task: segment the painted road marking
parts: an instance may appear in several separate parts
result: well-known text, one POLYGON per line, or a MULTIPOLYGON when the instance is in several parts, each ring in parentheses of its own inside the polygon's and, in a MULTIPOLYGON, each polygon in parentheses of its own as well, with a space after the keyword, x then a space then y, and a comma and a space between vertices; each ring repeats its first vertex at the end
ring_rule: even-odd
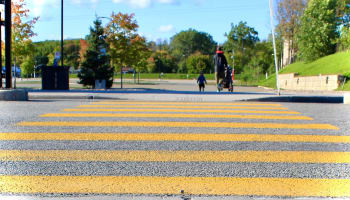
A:
POLYGON ((71 127, 181 127, 204 128, 255 128, 286 129, 320 129, 335 130, 339 130, 339 128, 335 126, 328 124, 293 124, 271 123, 246 123, 224 122, 154 122, 118 121, 95 121, 97 122, 89 121, 39 121, 37 122, 21 122, 16 125, 21 126, 58 126, 62 127, 66 126, 71 127))
POLYGON ((189 109, 194 108, 215 109, 243 109, 262 110, 288 110, 287 108, 281 107, 262 107, 242 106, 223 106, 225 105, 217 106, 186 106, 166 105, 81 105, 77 107, 84 108, 191 108, 189 109))
POLYGON ((133 105, 138 104, 142 104, 146 105, 149 104, 154 105, 152 104, 159 105, 202 105, 226 105, 231 106, 229 105, 240 106, 273 106, 280 107, 281 105, 282 104, 277 104, 251 103, 230 103, 224 102, 226 103, 202 102, 150 102, 128 101, 129 102, 123 101, 103 101, 99 102, 94 102, 90 104, 98 104, 117 105, 121 105, 119 104, 125 105, 129 104, 133 105))
POLYGON ((350 164, 350 152, 332 152, 310 151, 139 151, 129 150, 131 151, 103 150, 0 150, 0 161, 71 161, 82 162, 89 161, 112 162, 253 162, 276 163, 319 163, 350 164))
POLYGON ((174 114, 152 113, 141 113, 143 114, 137 113, 48 113, 46 114, 40 115, 40 117, 93 117, 114 118, 112 117, 125 118, 208 118, 212 119, 217 118, 224 119, 222 118, 227 118, 232 119, 230 118, 247 119, 263 119, 286 120, 312 120, 314 119, 306 116, 282 116, 260 115, 228 115, 206 114, 174 114))
POLYGON ((125 109, 121 108, 117 109, 109 109, 97 108, 93 109, 89 108, 91 109, 65 109, 62 111, 69 112, 172 112, 183 113, 181 112, 188 113, 245 113, 266 114, 301 114, 300 112, 290 111, 264 111, 258 110, 260 111, 248 110, 219 110, 215 109, 209 110, 202 110, 196 109, 192 110, 184 109, 137 109, 125 109))
POLYGON ((350 143, 350 136, 341 136, 319 135, 285 135, 263 134, 193 134, 179 133, 181 134, 173 133, 104 133, 0 133, 0 140, 53 140, 96 141, 210 141, 233 142, 295 142, 328 143, 350 143))
POLYGON ((350 197, 350 179, 312 179, 290 178, 242 178, 220 177, 147 177, 137 176, 133 177, 119 176, 0 176, 0 193, 28 193, 32 194, 39 193, 51 194, 49 193, 66 194, 162 194, 175 194, 179 195, 181 190, 184 190, 185 194, 200 195, 245 195, 268 196, 282 196, 305 197, 350 197))

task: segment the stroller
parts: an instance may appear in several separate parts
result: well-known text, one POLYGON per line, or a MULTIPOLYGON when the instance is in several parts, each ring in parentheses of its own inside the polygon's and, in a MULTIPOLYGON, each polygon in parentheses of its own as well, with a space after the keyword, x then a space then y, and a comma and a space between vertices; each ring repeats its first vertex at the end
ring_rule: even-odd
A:
POLYGON ((222 88, 227 88, 229 92, 233 92, 233 79, 232 68, 231 66, 227 66, 225 69, 225 76, 222 83, 222 88))

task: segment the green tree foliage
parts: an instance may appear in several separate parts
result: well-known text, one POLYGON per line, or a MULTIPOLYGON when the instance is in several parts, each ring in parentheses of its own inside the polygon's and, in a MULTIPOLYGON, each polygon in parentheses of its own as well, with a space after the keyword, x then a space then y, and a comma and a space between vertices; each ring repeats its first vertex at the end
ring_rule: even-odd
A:
POLYGON ((340 25, 341 26, 340 37, 338 40, 338 45, 337 47, 339 51, 349 50, 350 48, 350 0, 339 0, 337 1, 338 5, 337 16, 339 17, 340 25))
POLYGON ((106 80, 106 87, 111 89, 113 81, 114 68, 110 66, 110 59, 106 52, 107 46, 108 46, 105 40, 105 35, 103 27, 101 25, 102 22, 97 19, 94 22, 94 27, 90 27, 90 34, 87 36, 88 48, 85 55, 85 59, 81 65, 81 71, 77 74, 80 80, 80 84, 82 84, 85 86, 91 86, 93 89, 95 86, 95 80, 106 80))
POLYGON ((112 65, 117 68, 122 67, 128 67, 132 66, 135 62, 132 58, 134 53, 132 45, 133 45, 132 41, 143 38, 137 34, 137 30, 138 26, 136 21, 134 18, 134 14, 129 15, 127 14, 117 13, 119 14, 112 13, 111 17, 111 21, 110 21, 105 29, 107 37, 107 41, 109 45, 109 52, 111 56, 112 61, 112 65))
POLYGON ((72 67, 75 69, 78 69, 80 64, 80 55, 79 53, 80 49, 80 45, 78 40, 70 40, 72 41, 68 41, 64 46, 64 65, 72 67))
MULTIPOLYGON (((60 52, 60 41, 41 41, 43 42, 38 42, 34 43, 34 48, 35 46, 34 53, 35 61, 37 65, 51 65, 52 67, 54 58, 56 52, 60 52)), ((81 60, 80 53, 80 40, 76 39, 72 40, 65 40, 64 43, 64 65, 72 67, 76 69, 79 68, 81 60)))
POLYGON ((210 56, 208 55, 202 55, 202 54, 198 52, 196 53, 191 55, 187 58, 186 63, 188 73, 194 74, 202 72, 207 73, 209 73, 211 68, 213 68, 212 60, 210 56))
POLYGON ((349 50, 350 46, 350 27, 344 26, 343 25, 343 29, 342 27, 340 38, 338 40, 338 50, 340 51, 349 50))
POLYGON ((199 52, 204 55, 212 55, 215 53, 216 43, 213 39, 212 36, 207 33, 203 32, 200 32, 193 29, 190 29, 186 31, 183 31, 175 35, 171 38, 170 46, 171 54, 179 61, 186 59, 189 56, 194 53, 199 52))
POLYGON ((27 47, 32 45, 32 43, 31 38, 36 35, 35 34, 32 29, 34 28, 34 24, 36 23, 39 18, 37 17, 38 18, 29 19, 29 14, 30 10, 26 9, 26 4, 24 0, 19 0, 15 2, 11 2, 11 6, 12 10, 11 9, 13 22, 12 25, 12 36, 11 34, 12 40, 12 53, 13 57, 12 58, 18 63, 22 63, 25 58, 31 53, 31 48, 27 47))
POLYGON ((34 72, 34 68, 35 64, 34 60, 32 56, 27 56, 24 60, 21 66, 22 72, 21 72, 23 77, 31 77, 31 76, 34 72))
POLYGON ((36 42, 34 43, 35 51, 35 60, 37 65, 45 65, 43 66, 49 65, 53 65, 53 58, 55 53, 55 49, 56 49, 59 47, 60 43, 59 41, 43 41, 41 42, 36 42), (52 59, 51 63, 49 62, 50 60, 49 56, 50 57, 52 57, 52 59))
POLYGON ((157 52, 153 52, 148 62, 149 62, 147 67, 149 72, 153 72, 162 73, 160 72, 167 73, 173 73, 177 72, 177 66, 174 58, 166 51, 155 51, 157 52))
POLYGON ((277 29, 278 34, 284 39, 283 44, 285 41, 288 45, 288 49, 284 49, 290 53, 284 56, 288 58, 288 64, 291 64, 295 59, 296 53, 298 49, 296 40, 296 36, 298 31, 298 27, 300 26, 301 22, 301 18, 306 8, 307 4, 307 0, 277 0, 277 6, 276 17, 278 22, 277 29))
POLYGON ((336 49, 336 41, 339 36, 339 34, 337 30, 338 26, 337 9, 337 0, 310 0, 303 16, 302 17, 300 30, 297 37, 298 39, 298 46, 300 50, 299 52, 301 59, 307 62, 313 61, 319 58, 335 53, 336 49))
POLYGON ((348 27, 350 26, 350 0, 337 0, 337 16, 339 17, 341 25, 348 27))
POLYGON ((134 41, 132 46, 133 48, 133 52, 135 52, 133 56, 133 58, 135 62, 133 65, 136 71, 139 72, 143 72, 147 71, 148 58, 149 58, 152 52, 147 45, 146 42, 145 38, 141 37, 134 41))
POLYGON ((256 44, 259 40, 258 36, 258 32, 253 28, 248 26, 246 22, 241 22, 237 25, 232 24, 231 26, 231 30, 228 34, 224 34, 227 36, 227 40, 225 44, 224 43, 224 48, 233 52, 234 53, 234 57, 235 63, 234 62, 235 69, 238 73, 242 71, 244 66, 246 66, 249 62, 250 58, 254 55, 254 49, 256 44))
POLYGON ((258 69, 256 71, 264 74, 268 72, 269 73, 271 73, 275 71, 274 58, 273 54, 274 54, 272 41, 270 40, 266 40, 268 41, 262 41, 257 43, 256 46, 256 51, 253 61, 255 62, 249 63, 256 69, 258 69))

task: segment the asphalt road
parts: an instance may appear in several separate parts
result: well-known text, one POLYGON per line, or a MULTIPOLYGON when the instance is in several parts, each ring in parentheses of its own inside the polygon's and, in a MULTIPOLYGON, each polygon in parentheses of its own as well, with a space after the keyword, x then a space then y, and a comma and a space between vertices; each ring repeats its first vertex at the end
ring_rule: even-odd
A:
POLYGON ((118 198, 145 199, 149 198, 174 199, 221 199, 302 198, 350 197, 350 106, 341 104, 268 103, 254 102, 231 102, 227 103, 203 102, 152 102, 72 100, 68 101, 48 100, 35 100, 27 102, 0 102, 0 191, 3 196, 41 197, 90 198, 101 199, 118 198))

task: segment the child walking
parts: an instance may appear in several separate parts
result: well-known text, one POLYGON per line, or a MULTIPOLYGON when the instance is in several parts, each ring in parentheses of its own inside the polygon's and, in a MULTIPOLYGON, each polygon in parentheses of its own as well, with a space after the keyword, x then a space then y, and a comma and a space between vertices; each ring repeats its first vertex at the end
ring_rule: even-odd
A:
POLYGON ((199 91, 201 92, 203 91, 204 93, 205 84, 207 84, 206 80, 204 76, 203 72, 200 72, 200 74, 197 80, 197 82, 199 87, 199 91))

